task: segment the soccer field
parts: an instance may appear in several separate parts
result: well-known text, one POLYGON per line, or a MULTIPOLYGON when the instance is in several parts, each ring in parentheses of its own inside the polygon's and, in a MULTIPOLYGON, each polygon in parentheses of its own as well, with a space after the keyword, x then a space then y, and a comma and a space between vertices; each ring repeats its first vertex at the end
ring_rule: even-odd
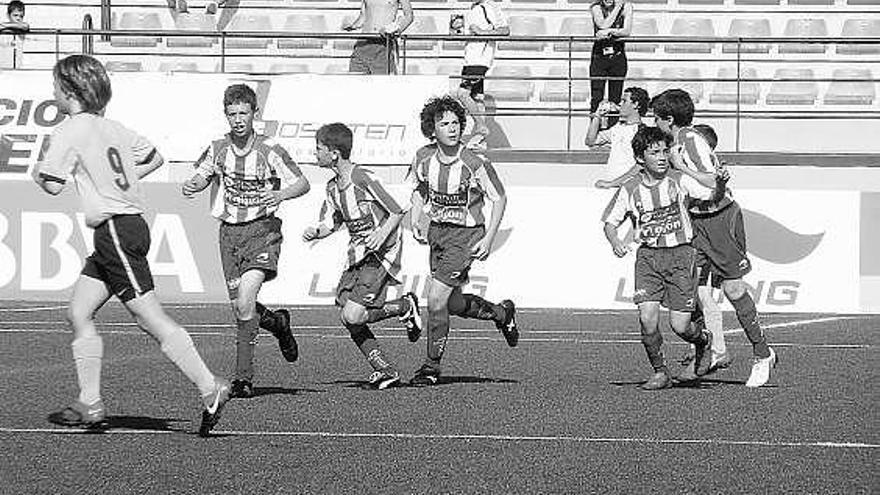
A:
MULTIPOLYGON (((647 393, 638 388, 651 372, 640 341, 635 311, 521 310, 519 320, 522 336, 519 347, 510 350, 492 325, 455 319, 442 379, 436 387, 369 390, 363 386, 369 371, 330 307, 294 307, 294 332, 300 344, 300 361, 284 363, 271 336, 263 334, 256 351, 256 398, 231 401, 211 439, 195 436, 201 406, 197 392, 133 323, 120 305, 111 303, 97 317, 105 345, 103 396, 108 409, 109 431, 92 434, 51 426, 46 414, 68 404, 78 393, 62 303, 6 303, 0 311, 0 392, 7 405, 0 412, 0 493, 698 493, 873 493, 880 487, 877 347, 879 315, 765 314, 762 321, 781 361, 767 388, 746 389, 751 351, 731 312, 724 317, 734 364, 694 385, 647 393)), ((235 332, 227 305, 169 305, 169 312, 186 326, 212 370, 225 373, 231 366, 235 332)), ((424 356, 424 341, 409 344, 402 327, 378 326, 376 333, 387 354, 409 378, 424 356)), ((687 347, 665 328, 666 358, 672 364, 687 347)))

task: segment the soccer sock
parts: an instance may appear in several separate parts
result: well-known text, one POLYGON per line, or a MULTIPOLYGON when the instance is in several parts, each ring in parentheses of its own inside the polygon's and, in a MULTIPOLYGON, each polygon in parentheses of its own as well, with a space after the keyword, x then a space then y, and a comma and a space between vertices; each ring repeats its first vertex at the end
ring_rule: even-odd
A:
POLYGON ((202 396, 209 394, 215 389, 215 378, 213 374, 207 367, 197 351, 189 334, 183 328, 179 327, 162 340, 160 346, 162 351, 181 371, 188 379, 196 385, 202 396))
POLYGON ((259 331, 259 322, 255 317, 248 320, 237 320, 236 355, 235 379, 242 380, 252 381, 254 373, 253 363, 254 355, 254 350, 256 343, 256 337, 259 331))
POLYGON ((498 321, 502 321, 505 316, 505 311, 503 307, 497 304, 494 304, 478 296, 470 294, 461 294, 460 301, 456 300, 460 298, 451 297, 449 304, 449 313, 456 316, 474 319, 498 321))
POLYGON ((758 321, 757 310, 753 300, 747 291, 740 299, 730 301, 734 308, 738 319, 747 337, 753 346, 754 355, 760 358, 766 358, 770 356, 770 351, 761 327, 758 321))
POLYGON ((89 406, 100 400, 100 384, 103 349, 102 337, 95 335, 94 336, 82 337, 74 339, 71 345, 80 389, 79 401, 89 406))
POLYGON ((276 325, 276 320, 275 313, 271 310, 270 310, 260 303, 256 301, 256 312, 259 317, 259 327, 271 332, 273 331, 276 325))
POLYGON ((667 368, 664 356, 662 350, 663 339, 661 334, 658 330, 657 332, 642 335, 642 341, 649 361, 655 372, 666 372, 667 368))
POLYGON ((385 304, 380 308, 366 310, 367 316, 366 323, 373 323, 395 316, 401 316, 407 312, 410 308, 410 304, 408 300, 404 298, 394 300, 385 302, 385 304))
POLYGON ((710 332, 712 341, 712 350, 717 353, 726 353, 726 343, 723 330, 722 315, 721 310, 717 311, 711 311, 705 314, 704 313, 705 323, 705 328, 710 332))
POLYGON ((350 336, 352 340, 366 358, 369 364, 376 370, 389 366, 382 358, 378 343, 374 335, 366 324, 345 324, 346 329, 350 332, 350 336))
POLYGON ((428 317, 427 333, 428 339, 428 364, 439 367, 441 358, 443 357, 443 353, 446 349, 446 341, 449 336, 449 311, 432 311, 428 310, 428 317))

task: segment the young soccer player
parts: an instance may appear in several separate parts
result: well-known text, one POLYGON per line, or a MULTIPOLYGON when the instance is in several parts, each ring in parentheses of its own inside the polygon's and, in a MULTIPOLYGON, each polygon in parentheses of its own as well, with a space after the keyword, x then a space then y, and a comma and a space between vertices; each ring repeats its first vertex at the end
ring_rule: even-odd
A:
POLYGON ((700 377, 707 372, 711 339, 707 332, 700 331, 691 324, 691 314, 694 310, 697 285, 697 274, 695 269, 696 251, 691 244, 693 230, 687 208, 689 198, 710 199, 714 191, 702 185, 689 176, 670 170, 669 153, 671 137, 658 128, 643 127, 633 136, 632 146, 636 159, 642 166, 642 171, 621 186, 603 214, 604 232, 616 256, 623 257, 629 252, 629 247, 618 238, 617 227, 628 218, 633 217, 637 231, 636 238, 640 244, 636 253, 634 303, 638 306, 642 341, 655 373, 641 387, 646 390, 657 390, 671 387, 672 383, 662 351, 662 337, 659 331, 659 312, 661 304, 669 308, 669 322, 674 332, 684 340, 696 346, 696 372, 700 377))
MULTIPOLYGON (((725 194, 720 196, 718 200, 696 203, 690 208, 694 226, 694 245, 698 250, 700 267, 710 267, 712 274, 720 277, 722 291, 731 303, 747 337, 753 345, 754 363, 746 386, 753 388, 766 384, 777 361, 776 353, 768 344, 759 322, 755 304, 741 278, 751 270, 751 264, 747 256, 745 231, 740 207, 732 198, 730 190, 726 188, 725 194)), ((714 181, 723 168, 704 137, 691 127, 694 113, 694 102, 686 91, 679 89, 670 89, 656 96, 652 101, 656 125, 674 138, 676 146, 673 152, 673 160, 681 171, 706 185, 714 181)))
POLYGON ((619 119, 617 123, 608 129, 600 130, 600 125, 602 120, 612 108, 613 102, 606 105, 600 105, 590 120, 585 140, 585 145, 592 146, 611 145, 605 175, 606 179, 597 180, 594 187, 602 189, 609 189, 618 187, 624 182, 638 173, 639 169, 632 151, 632 139, 639 127, 643 124, 642 119, 647 113, 650 103, 650 99, 647 91, 639 87, 628 87, 623 92, 619 107, 619 119))
POLYGON ((286 310, 271 311, 256 301, 262 284, 275 279, 282 240, 281 219, 274 215, 282 202, 304 195, 309 191, 309 183, 284 148, 265 136, 259 135, 253 130, 253 119, 258 107, 254 90, 244 84, 233 84, 225 90, 223 104, 230 132, 209 145, 195 164, 196 172, 181 188, 187 198, 213 184, 211 193, 212 215, 219 220, 219 249, 229 296, 236 319, 236 362, 231 396, 238 398, 253 397, 254 349, 260 326, 277 338, 282 355, 290 363, 298 358, 298 348, 290 328, 290 316, 286 310))
POLYGON ((447 343, 450 315, 494 321, 510 347, 516 346, 519 338, 515 306, 511 300, 504 300, 499 304, 493 304, 475 295, 462 293, 462 287, 469 281, 468 273, 473 260, 485 260, 489 255, 506 206, 506 195, 498 175, 488 160, 466 148, 460 140, 466 111, 452 95, 430 99, 420 113, 422 134, 432 142, 418 150, 408 177, 412 188, 412 218, 413 234, 417 241, 429 244, 431 277, 428 298, 427 357, 423 365, 416 372, 411 384, 417 386, 436 385, 441 373, 440 363, 447 343), (487 226, 482 208, 486 200, 492 202, 491 213, 487 226), (430 223, 422 221, 426 215, 430 223))
POLYGON ((384 389, 399 382, 400 374, 391 362, 386 359, 368 325, 395 316, 406 324, 409 341, 416 342, 420 336, 421 326, 417 296, 411 292, 396 300, 386 301, 387 286, 398 284, 402 244, 400 224, 404 211, 387 191, 378 177, 350 161, 353 138, 352 132, 345 124, 333 123, 321 127, 316 134, 316 159, 319 166, 331 169, 335 175, 327 184, 325 201, 320 213, 318 225, 305 228, 302 239, 306 242, 327 237, 345 225, 349 233, 349 243, 346 268, 337 287, 336 303, 341 309, 341 321, 373 370, 368 380, 368 384, 378 389, 384 389))
POLYGON ((230 395, 230 385, 226 380, 212 374, 199 356, 188 333, 164 312, 153 290, 154 286, 147 258, 150 245, 150 232, 142 216, 146 206, 139 180, 162 165, 164 159, 147 140, 120 124, 101 116, 111 97, 111 83, 103 66, 95 59, 85 55, 72 55, 57 62, 54 68, 54 96, 60 109, 71 117, 55 129, 45 160, 33 168, 32 175, 37 184, 49 194, 58 195, 71 177, 80 195, 87 225, 94 230, 94 252, 87 258, 73 291, 67 315, 74 332, 72 348, 80 390, 79 397, 71 406, 50 415, 49 421, 59 425, 91 428, 105 426, 105 407, 101 399, 100 388, 103 343, 94 323, 94 314, 114 295, 126 306, 142 329, 159 342, 162 352, 199 388, 205 407, 199 432, 203 437, 215 426, 230 395))

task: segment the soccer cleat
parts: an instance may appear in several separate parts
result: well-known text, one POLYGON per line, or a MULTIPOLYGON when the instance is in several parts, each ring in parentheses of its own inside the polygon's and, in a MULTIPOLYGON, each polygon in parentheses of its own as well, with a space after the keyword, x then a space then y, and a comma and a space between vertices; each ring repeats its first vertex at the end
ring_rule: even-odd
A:
POLYGON ((680 374, 676 378, 677 381, 682 382, 691 382, 699 379, 695 373, 695 360, 693 354, 689 353, 680 362, 684 367, 680 374))
POLYGON ((778 364, 778 359, 774 350, 770 347, 770 355, 766 358, 755 358, 750 376, 745 385, 746 387, 755 388, 765 385, 770 380, 771 370, 778 364))
POLYGON ((421 317, 419 309, 417 296, 413 292, 409 292, 403 296, 409 303, 409 308, 407 312, 399 318, 404 324, 407 330, 407 336, 410 342, 417 342, 421 334, 421 317))
POLYGON ((419 387, 430 386, 434 385, 438 382, 440 374, 439 370, 427 364, 423 364, 415 373, 410 382, 411 386, 419 387))
POLYGON ((211 431, 219 421, 223 409, 230 399, 231 394, 229 381, 219 377, 215 379, 215 390, 208 395, 203 397, 205 408, 202 414, 201 424, 198 432, 199 436, 205 437, 209 436, 211 431))
POLYGON ((708 372, 711 373, 715 371, 728 368, 732 364, 733 360, 732 356, 727 352, 717 352, 712 350, 710 354, 710 363, 708 372))
POLYGON ((500 322, 496 321, 496 327, 501 331, 510 347, 517 347, 519 336, 516 320, 516 310, 513 301, 509 300, 503 300, 500 304, 505 310, 505 315, 504 320, 500 322))
POLYGON ((242 399, 252 398, 254 395, 254 391, 253 386, 251 381, 245 380, 233 380, 231 385, 230 398, 244 398, 242 399))
POLYGON ((298 358, 298 346, 291 329, 290 324, 291 319, 288 310, 284 309, 279 309, 274 312, 276 317, 276 324, 274 328, 269 331, 277 338, 280 350, 286 361, 291 362, 295 362, 298 358))
POLYGON ((710 360, 711 350, 711 337, 707 332, 703 332, 706 342, 704 346, 696 345, 694 355, 694 372, 697 377, 705 376, 709 372, 711 359, 710 360))
POLYGON ((87 405, 77 400, 70 406, 65 408, 60 411, 52 413, 47 418, 49 422, 62 426, 71 427, 77 427, 89 429, 98 429, 106 427, 105 412, 104 406, 101 400, 99 400, 93 404, 87 405))
POLYGON ((392 367, 388 367, 381 370, 374 371, 368 379, 368 384, 373 387, 379 390, 382 390, 393 386, 400 381, 400 373, 392 367))
POLYGON ((641 385, 641 389, 651 391, 669 388, 673 386, 672 380, 664 370, 653 374, 646 382, 641 385))

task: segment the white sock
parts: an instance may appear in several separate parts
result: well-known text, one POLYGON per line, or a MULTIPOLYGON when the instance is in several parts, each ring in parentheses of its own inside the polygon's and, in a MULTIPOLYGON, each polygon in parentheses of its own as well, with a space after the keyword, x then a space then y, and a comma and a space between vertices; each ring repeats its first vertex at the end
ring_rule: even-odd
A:
POLYGON ((71 345, 80 389, 79 402, 90 406, 100 400, 100 384, 103 350, 103 344, 100 336, 94 336, 75 338, 71 345))
POLYGON ((178 328, 161 342, 161 350, 183 373, 190 380, 198 387, 201 395, 207 395, 215 390, 215 378, 213 374, 207 367, 195 348, 192 340, 188 333, 182 328, 178 328))
POLYGON ((712 350, 717 353, 722 353, 726 352, 726 344, 723 330, 722 311, 712 311, 703 314, 707 330, 712 334, 712 350))

